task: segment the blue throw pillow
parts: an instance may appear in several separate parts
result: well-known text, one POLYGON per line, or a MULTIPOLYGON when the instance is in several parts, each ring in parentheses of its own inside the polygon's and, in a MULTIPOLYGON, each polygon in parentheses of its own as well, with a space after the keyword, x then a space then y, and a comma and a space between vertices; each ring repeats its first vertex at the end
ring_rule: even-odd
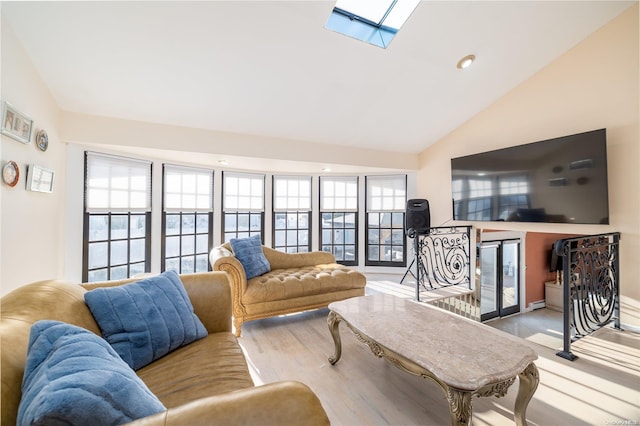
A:
POLYGON ((231 239, 230 242, 234 255, 241 263, 245 271, 247 279, 250 279, 270 271, 270 264, 264 255, 260 235, 255 235, 251 237, 239 239, 231 239))
POLYGON ((180 347, 207 336, 208 332, 194 312, 193 307, 181 281, 176 272, 168 271, 162 274, 140 281, 120 286, 99 288, 86 292, 84 298, 105 338, 128 365, 136 370, 180 347))
POLYGON ((83 328, 57 321, 44 320, 36 322, 31 328, 22 387, 22 394, 17 417, 17 425, 114 425, 128 422, 164 411, 165 407, 128 365, 118 355, 108 343, 93 333, 83 328))

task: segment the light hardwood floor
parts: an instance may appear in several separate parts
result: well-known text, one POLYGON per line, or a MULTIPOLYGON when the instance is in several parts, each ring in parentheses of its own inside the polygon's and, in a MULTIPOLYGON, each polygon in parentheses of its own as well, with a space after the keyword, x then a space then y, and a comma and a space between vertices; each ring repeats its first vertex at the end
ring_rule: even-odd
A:
MULTIPOLYGON (((318 395, 333 425, 449 425, 450 421, 447 401, 441 389, 432 381, 409 375, 382 359, 378 358, 341 323, 340 330, 343 346, 341 359, 334 367, 326 360, 335 350, 326 322, 327 308, 313 311, 244 323, 242 336, 239 341, 245 352, 256 385, 282 380, 296 380, 307 384, 318 395)), ((640 335, 630 332, 621 332, 606 328, 573 344, 571 349, 580 358, 572 363, 555 355, 555 350, 531 340, 524 340, 540 355, 536 363, 540 373, 540 384, 528 407, 527 416, 530 425, 548 426, 563 425, 640 425, 640 335)), ((518 385, 517 380, 505 397, 473 398, 473 425, 512 425, 514 403, 518 385)), ((440 324, 424 324, 437 328, 440 324)), ((460 351, 470 350, 461 346, 460 351)))

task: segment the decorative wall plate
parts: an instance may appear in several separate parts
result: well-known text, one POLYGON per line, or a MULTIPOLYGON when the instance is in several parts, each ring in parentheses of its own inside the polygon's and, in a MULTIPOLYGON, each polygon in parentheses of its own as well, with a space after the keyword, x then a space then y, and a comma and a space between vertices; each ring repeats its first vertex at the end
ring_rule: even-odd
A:
POLYGON ((42 130, 39 130, 36 136, 36 144, 40 150, 45 151, 47 150, 49 141, 48 140, 48 136, 45 130, 41 129, 42 130))
POLYGON ((19 179, 19 167, 15 161, 8 161, 4 166, 2 170, 2 176, 5 183, 11 187, 14 187, 18 183, 19 179))

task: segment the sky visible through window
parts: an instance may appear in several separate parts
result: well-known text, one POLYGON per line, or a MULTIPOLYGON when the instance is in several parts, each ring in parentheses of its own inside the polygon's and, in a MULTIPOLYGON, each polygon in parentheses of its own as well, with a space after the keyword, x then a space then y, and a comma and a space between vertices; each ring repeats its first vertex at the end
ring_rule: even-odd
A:
POLYGON ((409 17, 421 0, 338 0, 327 22, 326 28, 377 46, 386 48, 400 28, 409 17))

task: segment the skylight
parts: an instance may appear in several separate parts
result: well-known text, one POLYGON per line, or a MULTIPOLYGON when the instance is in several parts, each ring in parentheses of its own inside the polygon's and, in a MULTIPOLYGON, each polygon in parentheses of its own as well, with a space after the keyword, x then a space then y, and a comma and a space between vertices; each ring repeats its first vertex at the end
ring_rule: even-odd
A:
POLYGON ((386 48, 421 0, 338 0, 326 24, 326 28, 377 46, 386 48))

